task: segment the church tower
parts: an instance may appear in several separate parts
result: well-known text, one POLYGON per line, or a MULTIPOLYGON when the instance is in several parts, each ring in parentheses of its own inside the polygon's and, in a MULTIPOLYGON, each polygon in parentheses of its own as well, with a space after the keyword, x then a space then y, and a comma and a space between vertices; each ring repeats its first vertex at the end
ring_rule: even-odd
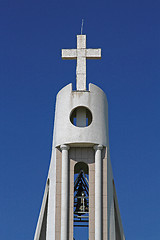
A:
POLYGON ((76 76, 76 90, 73 90, 71 82, 57 93, 54 126, 53 141, 51 161, 43 199, 36 230, 34 240, 89 240, 125 240, 114 183, 110 158, 108 128, 108 105, 105 93, 100 88, 90 82, 88 91, 86 88, 86 59, 101 59, 101 49, 86 49, 86 35, 77 35, 77 49, 62 49, 62 59, 77 59, 76 76))

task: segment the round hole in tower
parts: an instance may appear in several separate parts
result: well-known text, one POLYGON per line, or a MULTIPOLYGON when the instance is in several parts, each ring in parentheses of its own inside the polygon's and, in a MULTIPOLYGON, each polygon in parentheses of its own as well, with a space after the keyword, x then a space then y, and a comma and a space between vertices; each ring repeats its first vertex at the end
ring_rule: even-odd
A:
POLYGON ((70 120, 73 125, 79 127, 85 127, 89 126, 92 122, 92 115, 91 111, 87 108, 83 106, 81 106, 74 108, 71 112, 70 116, 70 120))

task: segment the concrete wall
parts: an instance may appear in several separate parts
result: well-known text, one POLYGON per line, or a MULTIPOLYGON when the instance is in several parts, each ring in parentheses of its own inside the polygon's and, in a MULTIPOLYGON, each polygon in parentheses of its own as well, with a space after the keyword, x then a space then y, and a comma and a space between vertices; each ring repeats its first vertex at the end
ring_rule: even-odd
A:
POLYGON ((100 144, 106 146, 109 144, 108 141, 108 106, 106 96, 100 88, 93 84, 89 84, 89 91, 72 91, 72 86, 73 85, 69 84, 60 91, 57 95, 56 107, 54 127, 54 135, 53 140, 55 148, 56 147, 62 144, 74 144, 79 143, 100 144), (92 115, 92 122, 89 126, 85 127, 78 127, 73 125, 70 120, 70 115, 74 108, 79 106, 83 106, 87 108, 91 111, 92 115))

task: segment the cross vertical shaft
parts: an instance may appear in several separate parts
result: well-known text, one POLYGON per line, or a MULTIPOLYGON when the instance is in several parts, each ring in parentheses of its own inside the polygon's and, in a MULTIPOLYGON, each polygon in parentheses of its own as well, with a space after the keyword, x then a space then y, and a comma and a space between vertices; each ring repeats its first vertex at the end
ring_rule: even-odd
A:
POLYGON ((86 57, 85 53, 86 47, 86 35, 78 35, 77 38, 77 59, 76 76, 76 86, 77 90, 86 90, 86 57))

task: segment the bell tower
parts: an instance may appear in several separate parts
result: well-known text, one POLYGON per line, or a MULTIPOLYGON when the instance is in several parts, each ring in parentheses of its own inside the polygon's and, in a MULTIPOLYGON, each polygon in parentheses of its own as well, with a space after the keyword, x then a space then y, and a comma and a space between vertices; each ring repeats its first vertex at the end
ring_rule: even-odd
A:
POLYGON ((59 91, 57 95, 56 104, 52 151, 51 161, 42 204, 35 233, 34 240, 89 240, 125 240, 117 199, 113 177, 109 149, 108 122, 108 105, 105 93, 100 88, 90 82, 88 91, 86 88, 86 59, 101 59, 101 49, 86 49, 86 35, 77 35, 77 49, 62 49, 62 59, 77 59, 76 76, 76 90, 72 90, 72 84, 69 84, 59 91))

